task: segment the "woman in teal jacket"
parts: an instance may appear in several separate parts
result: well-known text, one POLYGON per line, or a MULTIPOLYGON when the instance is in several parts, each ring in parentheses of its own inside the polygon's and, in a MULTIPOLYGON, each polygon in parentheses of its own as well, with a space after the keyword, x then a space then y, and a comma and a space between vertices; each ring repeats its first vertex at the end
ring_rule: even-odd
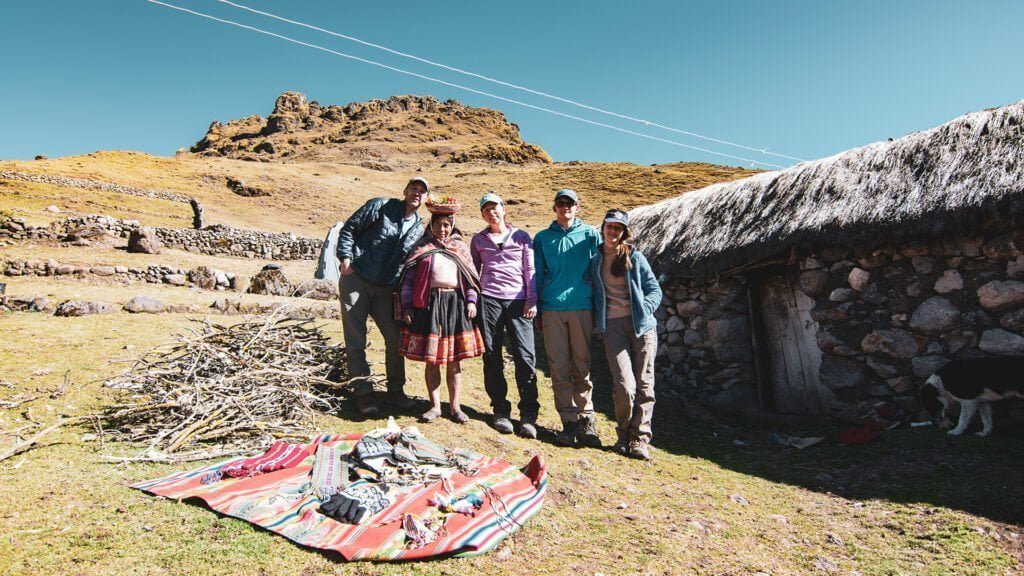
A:
POLYGON ((662 300, 662 291, 646 258, 629 244, 628 214, 621 210, 611 210, 606 213, 601 230, 603 242, 591 261, 589 270, 593 285, 595 330, 604 334, 604 345, 611 373, 618 439, 613 448, 619 453, 644 460, 650 460, 648 445, 652 437, 651 423, 655 401, 654 363, 657 350, 657 333, 654 312, 662 300))

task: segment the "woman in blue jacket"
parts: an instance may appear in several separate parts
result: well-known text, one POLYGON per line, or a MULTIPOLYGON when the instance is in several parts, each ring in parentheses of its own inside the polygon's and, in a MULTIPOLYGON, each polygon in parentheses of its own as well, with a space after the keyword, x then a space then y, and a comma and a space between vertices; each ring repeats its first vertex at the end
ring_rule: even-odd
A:
POLYGON ((594 292, 595 330, 604 334, 604 345, 611 372, 618 439, 613 448, 618 453, 645 460, 651 459, 648 446, 652 436, 651 422, 655 400, 654 363, 657 350, 657 333, 654 312, 662 300, 662 291, 646 258, 629 244, 628 213, 617 209, 607 211, 601 230, 603 242, 591 262, 590 271, 594 292))

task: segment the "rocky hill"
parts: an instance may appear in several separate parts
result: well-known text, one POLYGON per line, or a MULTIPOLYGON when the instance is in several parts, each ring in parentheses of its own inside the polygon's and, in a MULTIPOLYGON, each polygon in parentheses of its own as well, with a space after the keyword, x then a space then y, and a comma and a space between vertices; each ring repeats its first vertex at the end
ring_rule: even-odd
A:
POLYGON ((272 162, 327 162, 348 164, 383 171, 479 161, 496 161, 509 164, 550 164, 551 157, 539 147, 523 141, 515 124, 508 122, 502 113, 494 110, 466 106, 454 100, 441 102, 430 96, 394 96, 386 100, 323 106, 296 92, 286 92, 277 98, 273 112, 266 118, 256 115, 226 123, 214 122, 204 137, 189 150, 198 156, 272 162))

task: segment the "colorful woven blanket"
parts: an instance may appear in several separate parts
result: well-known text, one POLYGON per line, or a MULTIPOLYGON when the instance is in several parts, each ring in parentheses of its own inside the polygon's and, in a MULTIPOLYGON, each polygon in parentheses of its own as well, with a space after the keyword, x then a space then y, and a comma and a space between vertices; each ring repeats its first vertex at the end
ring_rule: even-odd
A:
POLYGON ((198 498, 217 512, 244 520, 284 536, 301 545, 338 552, 347 560, 403 561, 442 556, 472 556, 486 552, 517 530, 541 508, 547 485, 546 469, 541 457, 535 456, 524 469, 519 469, 504 461, 472 453, 472 463, 465 468, 472 476, 456 471, 449 478, 402 488, 395 495, 395 502, 360 525, 339 523, 318 511, 321 501, 309 490, 314 457, 318 445, 323 444, 346 453, 351 451, 362 435, 343 436, 323 435, 304 447, 310 456, 296 466, 251 477, 225 479, 204 485, 201 478, 244 457, 132 485, 145 492, 172 499, 198 498), (441 511, 436 503, 461 499, 482 502, 473 514, 441 511))

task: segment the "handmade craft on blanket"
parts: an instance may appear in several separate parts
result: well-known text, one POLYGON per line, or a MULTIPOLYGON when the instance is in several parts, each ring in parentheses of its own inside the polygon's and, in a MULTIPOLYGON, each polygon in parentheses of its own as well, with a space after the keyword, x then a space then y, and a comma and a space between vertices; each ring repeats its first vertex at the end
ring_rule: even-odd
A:
POLYGON ((131 486, 145 492, 177 500, 196 498, 222 514, 242 519, 282 535, 301 545, 339 552, 346 560, 411 560, 442 556, 472 556, 488 551, 517 530, 541 508, 547 485, 546 465, 537 455, 522 470, 504 461, 465 450, 450 450, 423 437, 414 426, 401 430, 390 420, 388 426, 364 434, 318 436, 309 445, 291 445, 288 455, 306 454, 302 460, 282 469, 254 468, 284 451, 277 443, 261 457, 239 458, 131 486), (240 470, 247 471, 238 477, 231 475, 240 470))

